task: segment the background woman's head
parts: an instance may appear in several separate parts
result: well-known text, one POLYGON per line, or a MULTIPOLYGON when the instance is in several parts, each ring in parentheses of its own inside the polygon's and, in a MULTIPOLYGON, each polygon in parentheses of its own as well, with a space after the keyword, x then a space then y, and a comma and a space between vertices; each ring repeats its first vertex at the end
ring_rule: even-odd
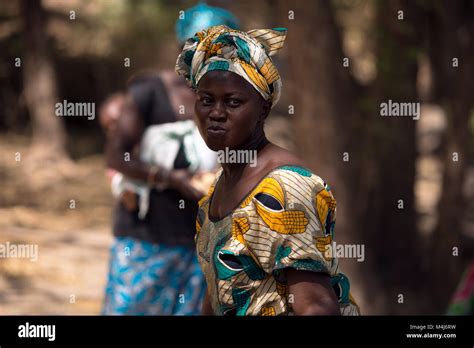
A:
POLYGON ((210 6, 205 3, 199 3, 197 5, 187 9, 180 14, 175 25, 175 31, 177 40, 181 47, 185 44, 185 41, 196 33, 210 27, 218 25, 225 25, 230 28, 239 29, 239 20, 233 13, 220 7, 210 6))

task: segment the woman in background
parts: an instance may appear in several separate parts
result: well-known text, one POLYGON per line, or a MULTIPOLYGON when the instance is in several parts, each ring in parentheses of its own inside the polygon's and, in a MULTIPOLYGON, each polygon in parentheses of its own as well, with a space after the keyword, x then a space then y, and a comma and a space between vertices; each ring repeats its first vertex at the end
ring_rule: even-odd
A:
MULTIPOLYGON (((106 149, 107 164, 126 179, 135 181, 140 186, 146 185, 147 200, 145 209, 140 209, 141 204, 136 204, 143 196, 134 194, 135 203, 127 193, 127 199, 118 201, 113 214, 113 225, 114 241, 111 251, 110 265, 103 314, 149 315, 188 315, 199 314, 204 291, 204 280, 196 258, 193 242, 198 201, 204 194, 190 181, 194 173, 190 168, 191 161, 182 137, 173 135, 181 134, 183 123, 193 119, 194 93, 187 88, 184 79, 179 78, 171 71, 163 71, 158 74, 135 78, 130 84, 123 102, 122 111, 115 128, 108 138, 106 149), (153 127, 156 135, 162 137, 165 133, 180 143, 168 165, 146 162, 134 149, 143 147, 146 131, 153 127)), ((183 19, 177 21, 178 41, 184 35, 193 35, 195 31, 212 25, 224 23, 235 26, 236 20, 229 12, 202 4, 186 11, 183 19), (196 23, 201 27, 196 29, 196 23)))

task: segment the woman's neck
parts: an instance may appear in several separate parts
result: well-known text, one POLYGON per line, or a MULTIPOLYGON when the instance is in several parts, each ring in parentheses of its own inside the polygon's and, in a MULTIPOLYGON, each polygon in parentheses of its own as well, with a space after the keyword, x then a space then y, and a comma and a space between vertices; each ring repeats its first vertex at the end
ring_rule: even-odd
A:
MULTIPOLYGON (((252 136, 249 142, 248 142, 238 149, 233 150, 242 153, 244 153, 240 151, 247 151, 250 152, 245 155, 246 159, 251 159, 254 155, 255 165, 251 167, 256 167, 257 160, 258 154, 269 142, 262 128, 258 133, 252 136)), ((226 163, 222 163, 224 180, 228 183, 234 183, 238 181, 241 177, 245 168, 251 163, 226 163)))

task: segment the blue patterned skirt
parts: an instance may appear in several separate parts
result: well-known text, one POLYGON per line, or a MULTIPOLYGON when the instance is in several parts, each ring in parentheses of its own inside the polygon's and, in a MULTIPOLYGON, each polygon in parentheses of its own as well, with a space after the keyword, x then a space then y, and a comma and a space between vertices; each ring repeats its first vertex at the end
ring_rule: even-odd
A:
POLYGON ((116 237, 111 249, 111 254, 108 279, 103 310, 101 314, 110 315, 199 315, 205 290, 205 281, 196 257, 194 248, 179 246, 167 246, 160 244, 154 244, 127 237, 116 237))

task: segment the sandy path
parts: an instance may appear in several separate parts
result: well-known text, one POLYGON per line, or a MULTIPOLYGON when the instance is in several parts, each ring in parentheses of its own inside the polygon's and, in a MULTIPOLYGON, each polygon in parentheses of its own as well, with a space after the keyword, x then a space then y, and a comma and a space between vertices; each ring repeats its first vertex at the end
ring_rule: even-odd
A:
POLYGON ((72 230, 68 233, 61 233, 38 229, 32 229, 17 227, 6 228, 2 228, 0 240, 0 244, 7 242, 17 245, 22 244, 37 245, 37 261, 25 258, 8 258, 0 260, 0 310, 2 314, 99 314, 107 272, 108 248, 112 237, 104 231, 98 230, 72 230))
POLYGON ((99 156, 92 156, 79 161, 71 170, 59 180, 50 180, 53 169, 46 165, 33 170, 34 176, 27 168, 28 145, 15 139, 0 142, 0 246, 25 244, 33 247, 37 246, 38 254, 37 262, 26 258, 0 258, 0 314, 96 314, 100 313, 108 265, 108 250, 112 240, 109 226, 111 214, 112 200, 104 173, 103 159, 99 156), (14 154, 19 151, 23 157, 21 162, 14 161, 14 154), (70 201, 75 201, 75 208, 71 209, 70 201))

